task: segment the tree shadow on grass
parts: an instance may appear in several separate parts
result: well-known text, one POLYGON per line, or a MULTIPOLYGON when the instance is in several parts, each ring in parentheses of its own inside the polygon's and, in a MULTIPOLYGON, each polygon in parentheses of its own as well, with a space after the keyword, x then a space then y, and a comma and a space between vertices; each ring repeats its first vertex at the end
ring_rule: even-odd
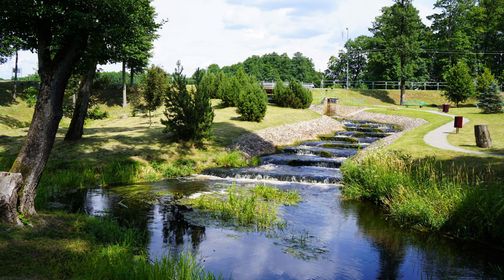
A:
POLYGON ((0 115, 0 124, 2 124, 7 126, 11 128, 22 128, 29 127, 30 123, 28 122, 23 122, 11 117, 7 115, 0 115))
POLYGON ((373 98, 379 100, 384 103, 392 104, 393 105, 397 105, 395 101, 389 96, 387 91, 383 90, 354 90, 365 96, 373 98))

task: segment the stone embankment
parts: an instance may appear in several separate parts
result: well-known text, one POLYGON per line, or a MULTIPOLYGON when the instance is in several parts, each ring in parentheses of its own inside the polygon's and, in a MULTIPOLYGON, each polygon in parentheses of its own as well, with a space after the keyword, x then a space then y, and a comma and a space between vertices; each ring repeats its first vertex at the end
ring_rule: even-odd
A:
POLYGON ((322 116, 322 117, 312 120, 291 124, 260 130, 256 132, 246 134, 240 137, 231 145, 231 149, 241 151, 250 157, 261 155, 274 153, 277 146, 291 145, 297 142, 315 139, 321 135, 333 133, 343 129, 342 124, 338 121, 330 117, 322 116))

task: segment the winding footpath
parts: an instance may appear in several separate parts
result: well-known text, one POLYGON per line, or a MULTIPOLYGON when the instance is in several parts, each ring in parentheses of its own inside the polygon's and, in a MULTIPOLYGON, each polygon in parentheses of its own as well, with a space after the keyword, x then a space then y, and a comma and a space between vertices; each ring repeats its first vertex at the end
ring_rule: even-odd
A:
MULTIPOLYGON (((499 154, 476 151, 464 149, 450 144, 448 141, 448 135, 453 133, 456 130, 453 126, 453 122, 451 121, 431 131, 424 136, 424 142, 430 146, 444 150, 446 150, 464 153, 471 154, 486 156, 491 156, 504 157, 504 155, 499 154)), ((445 116, 449 117, 453 119, 456 116, 449 114, 440 112, 425 110, 424 112, 445 116)), ((463 122, 464 126, 465 125, 470 122, 470 119, 464 117, 463 122)))

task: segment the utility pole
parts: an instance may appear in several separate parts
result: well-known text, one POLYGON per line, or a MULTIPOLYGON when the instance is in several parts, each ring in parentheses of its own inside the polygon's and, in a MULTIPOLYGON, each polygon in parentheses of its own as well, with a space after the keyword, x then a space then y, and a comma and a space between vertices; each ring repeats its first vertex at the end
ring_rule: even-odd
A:
MULTIPOLYGON (((349 87, 349 63, 350 55, 347 46, 347 57, 346 74, 346 88, 348 91, 349 87)), ((347 34, 347 38, 346 43, 348 43, 349 37, 349 30, 347 26, 346 30, 347 34)))

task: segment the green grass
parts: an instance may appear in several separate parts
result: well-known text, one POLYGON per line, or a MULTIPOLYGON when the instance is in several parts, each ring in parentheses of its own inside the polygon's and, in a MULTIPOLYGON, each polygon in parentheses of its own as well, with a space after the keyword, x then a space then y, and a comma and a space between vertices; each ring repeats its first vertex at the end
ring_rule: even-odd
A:
POLYGON ((39 218, 33 220, 34 227, 12 228, 0 225, 0 269, 2 278, 15 279, 139 279, 215 279, 216 277, 204 271, 191 255, 170 256, 151 263, 148 259, 143 249, 146 241, 146 235, 135 230, 121 227, 114 221, 108 219, 58 213, 42 213, 39 218))
POLYGON ((492 242, 499 246, 504 246, 502 238, 504 234, 504 189, 501 184, 502 178, 489 169, 483 170, 439 160, 432 157, 424 158, 414 158, 402 153, 386 152, 371 154, 359 161, 348 161, 344 163, 341 169, 344 175, 344 181, 343 196, 348 199, 359 199, 371 201, 385 208, 392 218, 403 226, 408 226, 422 230, 446 232, 460 238, 492 242))
POLYGON ((196 198, 183 199, 181 203, 209 214, 215 218, 226 222, 230 222, 236 226, 252 227, 256 230, 265 230, 277 227, 281 227, 285 224, 278 216, 278 208, 282 205, 294 205, 300 202, 301 198, 298 192, 294 191, 283 191, 273 187, 265 186, 257 186, 251 189, 241 189, 234 186, 228 188, 224 194, 220 193, 204 194, 196 198))
MULTIPOLYGON (((400 100, 400 90, 357 90, 335 89, 312 89, 313 97, 313 104, 320 104, 325 96, 339 99, 338 103, 342 105, 353 106, 372 106, 379 105, 383 106, 398 105, 400 100)), ((441 95, 441 91, 406 90, 405 100, 418 101, 422 101, 428 104, 441 104, 446 103, 445 98, 441 95)))
POLYGON ((451 114, 459 115, 469 119, 470 121, 464 128, 460 129, 459 134, 450 134, 448 137, 450 143, 465 149, 497 153, 504 154, 504 114, 482 114, 480 109, 476 108, 455 108, 451 110, 451 114), (478 148, 476 145, 474 133, 474 125, 480 125, 483 124, 487 124, 490 132, 493 144, 492 149, 486 149, 478 148))

